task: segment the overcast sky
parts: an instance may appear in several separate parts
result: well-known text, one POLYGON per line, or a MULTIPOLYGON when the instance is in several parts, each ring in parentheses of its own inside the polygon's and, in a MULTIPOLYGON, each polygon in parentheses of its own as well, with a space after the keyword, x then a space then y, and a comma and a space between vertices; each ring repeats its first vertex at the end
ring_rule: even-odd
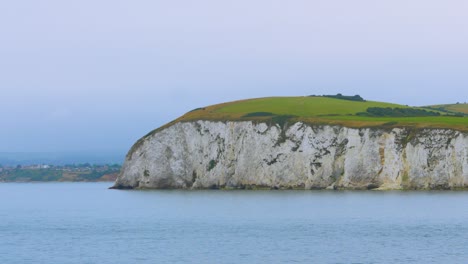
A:
POLYGON ((172 0, 168 1, 146 0, 15 0, 0 2, 0 151, 125 151, 142 135, 196 107, 244 98, 285 95, 334 94, 359 94, 367 99, 413 105, 423 105, 468 101, 468 0, 394 0, 388 1, 350 0, 238 0, 232 1, 210 0, 172 0))

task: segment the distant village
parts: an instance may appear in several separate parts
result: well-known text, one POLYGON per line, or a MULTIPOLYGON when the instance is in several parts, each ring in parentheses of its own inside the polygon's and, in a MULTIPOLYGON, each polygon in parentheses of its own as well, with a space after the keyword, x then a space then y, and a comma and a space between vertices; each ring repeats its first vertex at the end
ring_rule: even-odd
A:
POLYGON ((98 165, 85 163, 83 164, 72 164, 60 166, 54 165, 40 164, 9 166, 4 166, 0 165, 0 182, 18 182, 41 181, 114 181, 120 171, 121 167, 119 164, 112 164, 98 165))

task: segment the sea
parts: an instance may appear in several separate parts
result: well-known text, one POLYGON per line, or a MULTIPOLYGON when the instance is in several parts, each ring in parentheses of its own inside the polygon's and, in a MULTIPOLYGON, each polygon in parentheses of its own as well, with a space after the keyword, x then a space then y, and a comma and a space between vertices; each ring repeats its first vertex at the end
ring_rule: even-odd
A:
POLYGON ((268 190, 264 191, 242 190, 201 190, 193 191, 171 190, 110 190, 111 183, 0 183, 0 264, 48 263, 75 264, 94 263, 104 264, 129 263, 468 263, 468 192, 460 191, 306 191, 268 190))

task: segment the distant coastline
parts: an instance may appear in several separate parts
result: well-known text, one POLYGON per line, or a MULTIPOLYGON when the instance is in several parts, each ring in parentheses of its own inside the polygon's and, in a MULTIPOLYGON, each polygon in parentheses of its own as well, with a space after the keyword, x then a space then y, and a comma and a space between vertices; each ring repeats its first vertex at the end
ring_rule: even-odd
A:
POLYGON ((115 181, 121 168, 121 165, 117 164, 94 165, 87 163, 81 164, 72 164, 60 166, 42 164, 7 166, 0 165, 0 182, 48 182, 52 181, 85 182, 115 181))

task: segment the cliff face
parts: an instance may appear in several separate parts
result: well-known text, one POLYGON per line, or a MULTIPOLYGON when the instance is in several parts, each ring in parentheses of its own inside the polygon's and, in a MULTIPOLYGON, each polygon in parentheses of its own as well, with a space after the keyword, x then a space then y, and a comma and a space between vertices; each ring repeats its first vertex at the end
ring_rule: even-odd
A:
POLYGON ((120 175, 116 181, 114 188, 288 188, 311 189, 333 188, 354 189, 447 189, 468 187, 468 135, 454 130, 432 129, 415 130, 407 129, 357 129, 334 126, 311 126, 301 123, 297 123, 284 129, 263 123, 241 122, 224 122, 198 121, 178 123, 148 136, 136 144, 128 154, 120 175))

